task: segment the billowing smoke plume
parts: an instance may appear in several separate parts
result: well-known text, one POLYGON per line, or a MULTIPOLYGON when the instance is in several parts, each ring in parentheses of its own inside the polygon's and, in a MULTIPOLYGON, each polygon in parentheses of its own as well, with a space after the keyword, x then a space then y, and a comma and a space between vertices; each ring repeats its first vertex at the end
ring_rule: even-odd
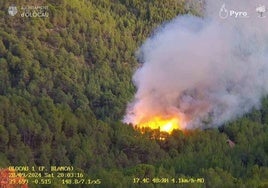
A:
POLYGON ((229 17, 223 19, 219 17, 219 11, 223 4, 218 1, 211 0, 206 2, 204 17, 197 17, 189 15, 180 15, 170 22, 160 27, 152 37, 148 38, 138 51, 138 59, 144 64, 134 73, 133 80, 137 88, 137 92, 133 101, 128 105, 127 112, 124 121, 128 123, 138 124, 142 120, 159 114, 166 115, 174 115, 183 116, 187 123, 186 128, 218 126, 225 122, 240 116, 249 111, 254 107, 259 109, 262 96, 268 95, 268 12, 261 14, 256 13, 256 8, 260 5, 260 1, 247 0, 225 1, 225 7, 229 17), (240 12, 247 12, 247 15, 240 13, 240 16, 230 15, 231 11, 240 12))

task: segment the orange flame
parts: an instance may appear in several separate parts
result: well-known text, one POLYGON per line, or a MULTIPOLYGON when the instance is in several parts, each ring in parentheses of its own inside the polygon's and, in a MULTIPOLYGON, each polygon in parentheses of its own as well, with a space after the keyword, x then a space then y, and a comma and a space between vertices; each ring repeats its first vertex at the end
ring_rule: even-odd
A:
POLYGON ((145 128, 147 127, 151 129, 159 129, 161 133, 162 132, 166 132, 170 134, 171 134, 173 130, 177 130, 182 129, 182 119, 181 119, 178 117, 168 117, 157 116, 150 118, 151 119, 144 120, 139 123, 138 122, 137 128, 145 128))
POLYGON ((3 169, 0 169, 0 188, 28 188, 28 184, 26 179, 14 170, 11 170, 7 168, 3 169))

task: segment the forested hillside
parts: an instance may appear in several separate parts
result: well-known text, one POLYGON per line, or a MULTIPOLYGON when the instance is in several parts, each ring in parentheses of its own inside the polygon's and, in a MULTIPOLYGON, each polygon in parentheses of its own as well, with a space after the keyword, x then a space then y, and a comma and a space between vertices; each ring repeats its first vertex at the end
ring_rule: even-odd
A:
MULTIPOLYGON (((178 14, 197 13, 191 6, 186 9, 184 1, 172 0, 152 0, 148 1, 132 0, 38 0, 34 1, 20 0, 15 1, 1 0, 0 5, 0 167, 5 168, 11 165, 49 166, 54 165, 73 165, 77 171, 83 172, 92 178, 101 178, 101 183, 98 187, 124 188, 129 187, 178 187, 173 184, 154 184, 150 183, 141 185, 133 184, 133 178, 156 177, 171 177, 205 178, 205 184, 186 183, 183 187, 268 187, 268 99, 263 99, 263 109, 254 111, 242 118, 224 125, 218 129, 200 130, 195 130, 184 132, 176 131, 165 140, 152 140, 150 135, 154 133, 141 134, 130 126, 121 123, 127 104, 133 97, 135 90, 131 80, 133 73, 139 65, 135 57, 135 52, 145 39, 152 34, 158 25, 173 18, 178 14), (43 5, 49 7, 49 18, 30 18, 22 17, 18 14, 14 16, 7 15, 8 8, 12 3, 18 7, 29 5, 43 5), (231 145, 226 142, 229 138, 236 145, 231 145)), ((85 187, 81 185, 62 185, 55 181, 52 186, 30 185, 30 187, 85 187)))

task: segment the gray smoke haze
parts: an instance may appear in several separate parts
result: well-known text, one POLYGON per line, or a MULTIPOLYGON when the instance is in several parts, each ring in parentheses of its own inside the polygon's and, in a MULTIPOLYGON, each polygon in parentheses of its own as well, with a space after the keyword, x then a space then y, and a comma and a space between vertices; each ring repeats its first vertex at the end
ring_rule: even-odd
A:
MULTIPOLYGON (((138 51, 138 58, 143 64, 135 73, 133 77, 133 81, 137 89, 134 100, 128 105, 127 112, 123 122, 137 124, 146 118, 161 114, 166 116, 171 115, 183 116, 186 121, 185 128, 201 128, 219 126, 223 123, 238 117, 249 111, 254 107, 259 109, 261 98, 268 94, 268 12, 266 12, 266 18, 259 18, 255 8, 261 3, 260 1, 248 0, 225 1, 226 10, 247 11, 249 18, 239 18, 229 17, 223 20, 219 16, 219 11, 222 5, 219 1, 207 0, 203 18, 187 15, 180 15, 170 22, 158 28, 154 35, 146 40, 138 51)), ((268 7, 267 1, 265 6, 268 7)))

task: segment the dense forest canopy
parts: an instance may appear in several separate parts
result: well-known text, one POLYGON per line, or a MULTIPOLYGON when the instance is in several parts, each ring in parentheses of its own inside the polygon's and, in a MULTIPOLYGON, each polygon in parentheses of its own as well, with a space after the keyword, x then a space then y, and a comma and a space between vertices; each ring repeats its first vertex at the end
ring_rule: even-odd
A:
MULTIPOLYGON (((186 187, 268 187, 268 99, 264 97, 262 109, 256 110, 235 121, 222 125, 219 129, 193 130, 185 132, 175 131, 164 140, 150 139, 152 134, 161 134, 157 132, 148 131, 143 135, 129 126, 121 123, 127 103, 132 99, 135 91, 131 78, 133 73, 139 65, 135 56, 135 52, 145 39, 151 35, 158 25, 173 18, 178 14, 197 13, 191 6, 186 6, 184 0, 151 0, 147 1, 131 0, 71 0, 39 0, 35 1, 19 0, 10 1, 2 0, 0 4, 0 167, 5 168, 11 165, 49 166, 54 165, 71 165, 91 178, 99 178, 103 180, 99 187, 134 187, 133 178, 153 177, 201 177, 205 178, 205 184, 185 184, 186 187), (16 5, 20 11, 19 7, 30 5, 41 5, 48 6, 49 18, 30 18, 22 17, 18 14, 14 16, 7 15, 9 5, 16 5), (227 140, 231 141, 236 144, 231 147, 227 140)), ((143 184, 144 187, 174 187, 174 184, 150 184, 143 184)), ((50 187, 84 187, 76 185, 72 186, 61 185, 56 181, 50 187)), ((47 187, 42 185, 33 185, 29 187, 47 187)))

